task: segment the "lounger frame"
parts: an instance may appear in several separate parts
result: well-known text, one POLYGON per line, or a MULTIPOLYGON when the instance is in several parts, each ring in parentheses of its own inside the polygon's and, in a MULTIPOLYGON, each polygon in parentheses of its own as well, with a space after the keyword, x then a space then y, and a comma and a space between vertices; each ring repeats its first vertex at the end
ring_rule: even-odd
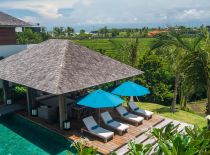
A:
POLYGON ((138 122, 127 118, 119 114, 120 115, 122 119, 126 120, 126 121, 131 123, 135 125, 135 126, 139 126, 139 125, 143 124, 143 121, 138 122))
MULTIPOLYGON (((108 137, 104 137, 99 135, 93 131, 91 131, 92 126, 90 126, 91 123, 95 125, 98 125, 94 118, 91 116, 85 118, 84 117, 83 122, 85 126, 85 128, 81 128, 81 133, 85 132, 84 131, 93 135, 104 140, 105 144, 109 139, 113 138, 114 134, 112 131, 113 134, 112 136, 108 137), (86 124, 88 120, 90 121, 92 122, 90 122, 87 124, 86 124)), ((103 128, 99 126, 101 128, 105 130, 107 129, 103 128)), ((109 131, 107 130, 108 132, 112 132, 110 131, 109 131)))
POLYGON ((133 113, 135 114, 143 117, 147 120, 151 119, 153 115, 149 116, 145 115, 142 113, 137 112, 133 110, 130 106, 130 104, 128 104, 129 110, 133 113))
MULTIPOLYGON (((105 126, 105 127, 114 131, 118 133, 119 135, 123 135, 123 133, 127 133, 129 127, 128 125, 128 128, 124 129, 126 130, 121 130, 114 127, 104 122, 106 121, 102 118, 103 122, 103 126, 105 126)), ((115 120, 114 120, 112 121, 119 122, 115 120)), ((119 123, 121 123, 120 121, 119 123)), ((101 117, 102 117, 102 116, 101 115, 101 117)), ((122 124, 123 124, 123 123, 122 122, 122 124)))
MULTIPOLYGON (((119 113, 121 112, 117 112, 119 111, 117 110, 116 109, 117 113, 121 116, 119 117, 127 121, 128 122, 132 123, 136 126, 138 126, 142 124, 143 124, 143 120, 139 122, 135 121, 136 120, 132 120, 128 118, 127 118, 124 116, 119 113)), ((127 110, 127 109, 126 108, 126 110, 127 110)), ((131 112, 131 114, 132 114, 132 113, 131 112)))
POLYGON ((99 138, 99 139, 103 139, 105 144, 106 142, 107 144, 108 140, 112 140, 113 138, 113 136, 108 138, 103 138, 100 136, 99 136, 96 134, 92 132, 85 128, 81 128, 81 133, 85 133, 84 132, 89 134, 92 135, 93 135, 99 138))

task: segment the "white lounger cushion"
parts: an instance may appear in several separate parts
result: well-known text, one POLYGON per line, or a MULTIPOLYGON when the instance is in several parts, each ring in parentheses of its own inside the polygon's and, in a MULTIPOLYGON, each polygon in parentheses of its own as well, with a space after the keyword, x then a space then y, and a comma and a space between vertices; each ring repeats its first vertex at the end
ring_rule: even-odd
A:
POLYGON ((130 108, 137 113, 144 115, 149 117, 153 115, 153 112, 146 110, 141 109, 137 106, 135 102, 131 101, 129 103, 130 108))
POLYGON ((125 131, 130 127, 128 125, 121 123, 112 119, 111 114, 110 116, 109 112, 104 112, 102 113, 101 114, 102 120, 103 120, 105 124, 114 128, 120 131, 125 131))
POLYGON ((140 122, 144 120, 144 118, 140 116, 133 114, 129 113, 128 115, 124 116, 122 117, 124 117, 131 120, 138 122, 140 122))
POLYGON ((113 136, 114 134, 114 133, 101 127, 99 127, 98 124, 97 124, 92 116, 91 116, 84 118, 83 121, 88 130, 93 134, 94 134, 102 138, 107 139, 113 136), (94 129, 91 129, 96 126, 97 126, 98 126, 98 127, 94 129))
POLYGON ((85 125, 89 131, 93 129, 91 128, 98 125, 92 116, 90 116, 85 118, 84 117, 83 121, 85 125))
POLYGON ((109 139, 109 138, 113 137, 114 133, 115 132, 112 132, 101 127, 99 127, 95 129, 90 131, 92 133, 100 137, 105 139, 109 139))
POLYGON ((116 108, 119 114, 123 117, 132 121, 136 122, 140 122, 144 120, 144 118, 140 116, 134 114, 128 113, 128 112, 124 107, 120 106, 116 108), (126 114, 127 113, 127 115, 123 115, 126 114))

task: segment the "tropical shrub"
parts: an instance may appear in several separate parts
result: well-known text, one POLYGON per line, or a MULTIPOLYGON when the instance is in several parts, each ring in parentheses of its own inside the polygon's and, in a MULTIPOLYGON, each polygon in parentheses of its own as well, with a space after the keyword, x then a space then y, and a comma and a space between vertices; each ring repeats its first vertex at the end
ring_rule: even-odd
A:
POLYGON ((30 28, 25 29, 23 32, 18 32, 17 35, 17 43, 20 44, 35 44, 45 41, 45 40, 49 39, 50 36, 45 32, 39 32, 41 33, 36 32, 33 32, 30 28))
POLYGON ((151 132, 154 137, 158 139, 158 146, 155 150, 154 154, 163 155, 201 155, 210 154, 210 141, 209 136, 210 138, 210 132, 206 129, 200 129, 199 127, 195 126, 193 128, 187 127, 185 128, 185 132, 183 133, 178 132, 177 128, 170 124, 165 127, 161 129, 153 129, 151 132))
POLYGON ((20 86, 21 85, 17 85, 13 87, 12 90, 12 94, 14 94, 14 99, 25 99, 26 97, 26 90, 27 92, 26 87, 20 86))
POLYGON ((210 135, 210 131, 206 129, 202 129, 196 126, 192 127, 186 127, 184 131, 180 133, 177 129, 178 127, 171 124, 168 125, 160 129, 155 128, 151 130, 151 135, 158 140, 157 141, 157 147, 155 148, 153 153, 151 152, 152 148, 152 145, 150 144, 145 145, 141 144, 135 144, 132 140, 129 144, 129 151, 128 155, 150 155, 148 154, 157 155, 209 155, 210 153, 210 138, 209 140, 210 135))
POLYGON ((96 149, 92 147, 86 147, 87 140, 85 138, 81 138, 77 140, 72 143, 71 147, 75 149, 76 149, 78 155, 96 155, 97 153, 97 149, 96 149))
POLYGON ((135 144, 135 142, 134 141, 130 141, 129 144, 129 151, 128 155, 149 155, 149 153, 150 153, 152 149, 152 145, 150 144, 145 145, 141 144, 135 144))
POLYGON ((163 141, 167 140, 176 133, 177 133, 177 130, 178 126, 176 127, 172 124, 168 124, 166 127, 162 128, 156 128, 152 129, 151 134, 155 137, 156 137, 158 141, 163 141))
POLYGON ((147 97, 142 98, 143 101, 159 103, 161 103, 165 105, 170 105, 171 102, 173 98, 172 84, 171 84, 173 80, 173 75, 168 69, 168 67, 167 60, 162 57, 162 56, 155 54, 151 53, 147 53, 143 58, 139 64, 138 68, 145 72, 135 81, 149 88, 151 92, 151 94, 146 96, 147 97))

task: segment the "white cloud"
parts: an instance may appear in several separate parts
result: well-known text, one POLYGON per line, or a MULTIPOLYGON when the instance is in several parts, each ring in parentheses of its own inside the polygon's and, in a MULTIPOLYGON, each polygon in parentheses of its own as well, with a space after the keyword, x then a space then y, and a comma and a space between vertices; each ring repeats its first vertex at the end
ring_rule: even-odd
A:
POLYGON ((58 0, 38 0, 34 1, 30 0, 26 1, 24 0, 20 0, 16 1, 11 1, 1 2, 0 7, 1 8, 14 9, 27 10, 32 11, 36 13, 45 18, 49 18, 54 19, 62 17, 62 15, 63 14, 59 13, 59 9, 66 8, 72 8, 73 6, 78 0, 62 0, 62 2, 61 2, 58 0))
POLYGON ((136 17, 134 17, 133 20, 136 21, 139 19, 136 17))
POLYGON ((35 15, 29 15, 25 14, 21 16, 27 20, 32 21, 39 22, 43 25, 49 26, 62 25, 79 25, 92 24, 90 25, 99 24, 108 24, 125 23, 123 24, 131 23, 135 23, 141 24, 146 26, 150 24, 155 24, 157 25, 163 23, 167 24, 172 22, 175 23, 189 20, 193 22, 205 20, 210 22, 207 18, 210 18, 210 4, 209 0, 201 0, 197 1, 193 0, 0 0, 0 10, 19 10, 27 10, 31 12, 35 13, 35 15))
POLYGON ((91 0, 83 0, 83 4, 87 6, 90 6, 91 5, 93 1, 91 0))
POLYGON ((180 14, 179 12, 175 17, 177 19, 181 20, 185 20, 200 19, 205 19, 210 18, 210 10, 208 9, 209 10, 205 9, 185 9, 187 10, 183 10, 180 14))
POLYGON ((62 13, 61 15, 58 11, 58 8, 54 5, 49 4, 47 5, 27 5, 26 8, 31 11, 33 11, 39 14, 44 17, 54 19, 61 17, 62 17, 62 13))
POLYGON ((27 22, 30 23, 36 23, 37 22, 37 18, 32 16, 24 16, 22 19, 22 20, 27 22))

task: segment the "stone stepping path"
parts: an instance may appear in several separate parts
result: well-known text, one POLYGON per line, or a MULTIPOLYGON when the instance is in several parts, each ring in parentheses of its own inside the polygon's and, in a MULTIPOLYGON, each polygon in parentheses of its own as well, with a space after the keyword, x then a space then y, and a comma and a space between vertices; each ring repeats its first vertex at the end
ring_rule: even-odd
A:
MULTIPOLYGON (((136 144, 137 143, 141 143, 145 145, 148 144, 152 144, 153 146, 153 148, 151 152, 149 153, 152 154, 157 146, 157 139, 155 137, 151 137, 150 132, 150 130, 146 132, 141 135, 134 140, 136 144)), ((178 131, 180 132, 184 132, 184 128, 187 126, 191 126, 192 127, 193 125, 185 123, 170 119, 166 118, 163 119, 165 120, 161 122, 152 128, 162 128, 169 124, 174 124, 175 127, 178 127, 178 131)), ((129 151, 129 147, 128 144, 125 145, 114 152, 118 155, 123 155, 125 154, 129 151)))

